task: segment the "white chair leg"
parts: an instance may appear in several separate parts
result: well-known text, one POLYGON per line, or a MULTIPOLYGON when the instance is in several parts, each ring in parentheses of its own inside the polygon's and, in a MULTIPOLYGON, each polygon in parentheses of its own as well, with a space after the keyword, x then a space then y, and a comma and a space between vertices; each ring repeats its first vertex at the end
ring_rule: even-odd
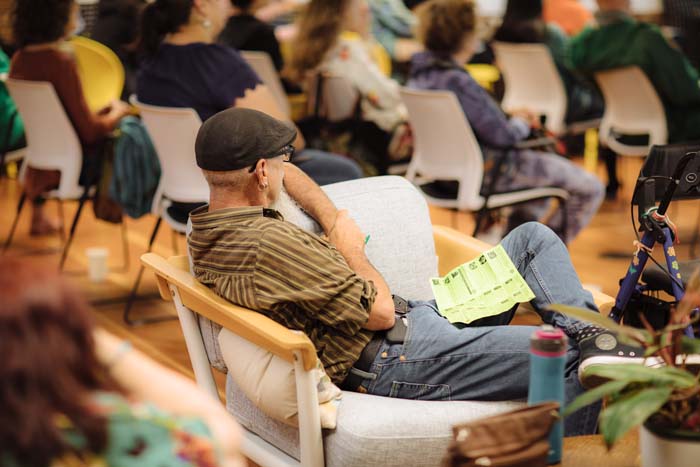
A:
POLYGON ((197 321, 197 316, 182 303, 178 290, 174 285, 169 285, 180 323, 185 339, 186 345, 195 374, 196 383, 207 393, 219 401, 219 394, 212 373, 197 321))
POLYGON ((305 371, 301 354, 295 354, 295 360, 294 364, 297 395, 298 412, 300 443, 301 465, 307 467, 323 467, 325 463, 324 458, 323 443, 318 402, 318 394, 312 371, 305 371))

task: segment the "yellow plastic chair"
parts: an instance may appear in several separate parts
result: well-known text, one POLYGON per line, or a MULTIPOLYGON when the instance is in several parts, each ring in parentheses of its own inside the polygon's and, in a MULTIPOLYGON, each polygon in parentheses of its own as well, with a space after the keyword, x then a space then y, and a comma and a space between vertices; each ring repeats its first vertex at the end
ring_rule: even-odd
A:
POLYGON ((84 94, 89 107, 93 111, 98 111, 108 105, 114 100, 120 98, 124 86, 125 74, 122 63, 112 50, 100 43, 84 37, 78 36, 71 40, 78 66, 78 71, 81 81, 84 94))

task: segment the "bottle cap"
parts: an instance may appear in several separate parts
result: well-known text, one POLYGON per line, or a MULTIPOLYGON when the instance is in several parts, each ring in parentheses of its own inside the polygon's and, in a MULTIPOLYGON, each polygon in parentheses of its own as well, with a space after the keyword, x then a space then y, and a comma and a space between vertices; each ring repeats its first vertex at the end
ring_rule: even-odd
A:
POLYGON ((531 353, 541 356, 548 357, 553 357, 560 356, 566 353, 568 338, 561 329, 548 325, 544 325, 536 330, 531 337, 531 353))

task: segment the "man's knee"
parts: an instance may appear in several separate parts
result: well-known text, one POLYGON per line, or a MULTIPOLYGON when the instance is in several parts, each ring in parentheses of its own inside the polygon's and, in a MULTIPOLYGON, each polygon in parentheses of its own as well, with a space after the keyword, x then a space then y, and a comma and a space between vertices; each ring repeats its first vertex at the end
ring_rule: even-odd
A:
POLYGON ((549 249, 561 245, 564 249, 566 248, 557 234, 545 225, 538 222, 527 222, 514 229, 500 242, 512 260, 517 264, 516 258, 520 258, 524 254, 534 255, 541 251, 549 249))
POLYGON ((504 239, 504 243, 509 237, 513 238, 514 243, 525 245, 529 245, 559 241, 559 238, 555 232, 547 226, 539 222, 527 222, 512 230, 504 239))

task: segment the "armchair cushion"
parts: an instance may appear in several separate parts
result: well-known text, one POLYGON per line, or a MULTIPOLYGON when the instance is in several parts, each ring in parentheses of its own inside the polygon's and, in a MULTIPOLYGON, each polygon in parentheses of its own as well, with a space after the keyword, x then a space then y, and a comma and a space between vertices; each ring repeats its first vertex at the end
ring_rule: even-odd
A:
MULTIPOLYGON (((248 399, 252 401, 258 409, 273 419, 294 427, 298 426, 298 417, 297 390, 293 365, 265 349, 226 329, 222 329, 218 337, 222 354, 228 368, 230 377, 237 382, 239 387, 248 399)), ((335 428, 341 390, 330 381, 318 359, 317 367, 312 370, 318 394, 319 410, 322 428, 335 428)))
MULTIPOLYGON (((451 426, 521 407, 523 402, 421 401, 390 398, 344 391, 336 429, 323 431, 326 467, 364 467, 368 466, 403 467, 410 465, 436 466, 440 464, 452 437, 451 426)), ((227 408, 243 426, 294 458, 299 459, 299 430, 277 421, 265 415, 247 398, 233 380, 228 376, 226 394, 227 408)))

